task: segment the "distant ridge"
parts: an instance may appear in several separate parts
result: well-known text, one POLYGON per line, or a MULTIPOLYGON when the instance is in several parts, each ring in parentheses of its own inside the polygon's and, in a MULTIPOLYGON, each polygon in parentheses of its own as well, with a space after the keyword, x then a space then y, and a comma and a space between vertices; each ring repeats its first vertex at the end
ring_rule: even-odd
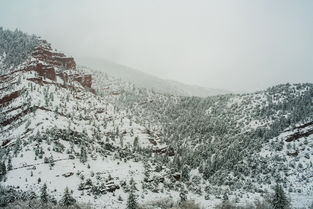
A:
POLYGON ((231 93, 230 91, 219 89, 207 88, 195 85, 190 85, 182 83, 177 81, 169 80, 162 79, 144 72, 122 65, 103 59, 91 58, 79 58, 77 60, 79 64, 92 68, 96 70, 100 70, 107 73, 112 76, 134 83, 138 87, 152 89, 158 92, 171 94, 183 96, 194 96, 203 97, 212 96, 231 93))

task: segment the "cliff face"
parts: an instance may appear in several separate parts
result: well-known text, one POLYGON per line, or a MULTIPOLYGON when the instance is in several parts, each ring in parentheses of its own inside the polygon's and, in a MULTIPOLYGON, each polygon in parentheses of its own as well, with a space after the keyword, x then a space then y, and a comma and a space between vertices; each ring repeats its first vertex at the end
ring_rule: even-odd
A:
MULTIPOLYGON (((91 88, 92 84, 92 76, 90 75, 82 74, 75 71, 71 73, 67 72, 61 72, 57 74, 65 83, 68 83, 72 81, 76 81, 82 85, 83 87, 87 88, 91 88)), ((93 91, 92 88, 91 90, 93 91)))
MULTIPOLYGON (((54 86, 57 88, 69 90, 82 91, 86 90, 95 93, 94 89, 91 89, 92 83, 92 76, 88 74, 85 74, 76 70, 76 64, 74 58, 68 57, 64 54, 55 51, 51 48, 50 44, 45 41, 41 40, 37 46, 34 49, 30 56, 26 61, 15 68, 9 71, 4 74, 0 75, 0 109, 1 107, 7 116, 0 115, 0 125, 8 125, 34 110, 33 109, 24 104, 18 106, 12 105, 19 100, 24 101, 29 92, 25 86, 23 88, 21 85, 26 82, 30 82, 29 85, 38 84, 43 87, 50 87, 54 86), (18 114, 13 113, 10 117, 10 114, 16 110, 18 114), (20 87, 13 91, 16 86, 20 86, 20 87)), ((35 108, 39 108, 34 106, 35 108)))
POLYGON ((65 54, 53 51, 49 43, 45 41, 41 41, 39 45, 36 47, 32 53, 32 58, 29 64, 22 70, 27 71, 34 71, 37 73, 38 77, 32 80, 42 83, 44 83, 43 80, 48 79, 52 81, 56 81, 58 77, 62 79, 64 84, 68 84, 75 81, 81 84, 85 88, 91 88, 92 84, 92 76, 81 73, 76 70, 76 63, 73 57, 67 57, 65 54))
POLYGON ((50 65, 60 67, 60 68, 71 69, 75 70, 76 68, 76 64, 73 57, 66 57, 65 54, 56 52, 53 52, 51 46, 46 41, 42 41, 40 45, 39 46, 35 48, 34 52, 32 53, 33 57, 37 59, 50 65))

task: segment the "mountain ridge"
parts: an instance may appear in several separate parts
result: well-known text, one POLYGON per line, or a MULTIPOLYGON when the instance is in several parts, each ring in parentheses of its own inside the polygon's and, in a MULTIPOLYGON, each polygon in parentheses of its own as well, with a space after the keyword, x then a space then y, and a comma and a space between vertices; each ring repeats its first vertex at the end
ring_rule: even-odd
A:
MULTIPOLYGON (((309 198, 313 193, 313 184, 310 180, 313 173, 312 153, 313 143, 313 84, 290 84, 278 85, 255 93, 218 95, 205 98, 172 95, 138 87, 131 83, 99 71, 76 67, 75 59, 55 51, 47 41, 36 40, 37 45, 20 53, 28 55, 16 61, 15 65, 1 66, 0 85, 0 204, 11 204, 15 198, 5 188, 39 194, 45 182, 51 196, 57 201, 61 201, 64 189, 68 187, 72 196, 80 203, 92 202, 94 208, 105 207, 115 209, 126 208, 127 199, 133 187, 141 207, 156 208, 158 204, 169 202, 167 209, 180 202, 182 197, 193 200, 203 208, 210 208, 222 203, 224 197, 238 206, 245 206, 255 200, 265 200, 270 195, 276 184, 280 184, 291 199, 292 206, 298 208, 308 207, 311 203, 309 198)), ((28 194, 30 198, 36 199, 36 195, 28 194)), ((19 44, 13 41, 6 44, 11 45, 19 44)))
POLYGON ((98 70, 106 72, 112 76, 134 83, 137 87, 142 88, 149 88, 162 93, 166 93, 179 95, 184 96, 197 96, 204 97, 216 95, 221 94, 227 94, 231 92, 219 89, 207 88, 195 85, 191 85, 183 83, 178 81, 163 79, 157 77, 133 68, 102 59, 88 58, 81 58, 77 60, 82 66, 86 66, 98 70))

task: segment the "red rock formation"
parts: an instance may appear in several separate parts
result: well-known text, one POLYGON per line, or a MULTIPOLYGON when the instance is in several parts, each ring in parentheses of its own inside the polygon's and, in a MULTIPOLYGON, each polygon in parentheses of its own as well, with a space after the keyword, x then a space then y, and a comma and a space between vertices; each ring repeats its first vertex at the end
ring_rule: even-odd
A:
MULTIPOLYGON (((36 83, 40 85, 56 85, 64 88, 82 90, 72 83, 70 82, 74 81, 79 82, 82 86, 94 93, 96 92, 91 87, 92 83, 92 79, 91 75, 86 75, 76 70, 76 64, 73 58, 67 57, 61 53, 53 52, 51 47, 46 41, 42 41, 42 43, 34 50, 32 54, 35 59, 31 59, 29 62, 25 63, 19 68, 14 71, 11 71, 4 75, 0 75, 0 84, 4 84, 0 90, 2 93, 2 98, 0 98, 0 108, 6 107, 22 95, 26 89, 19 90, 14 92, 10 91, 7 92, 11 86, 19 82, 16 76, 19 76, 26 72, 36 72, 34 77, 32 76, 25 79, 36 83), (57 81, 57 76, 64 80, 64 83, 57 81), (6 84, 10 83, 10 85, 6 84)), ((24 104, 17 107, 13 107, 5 112, 5 117, 0 122, 0 126, 6 126, 32 112, 38 109, 43 109, 46 111, 51 111, 40 107, 32 107, 24 109, 24 104), (10 111, 19 110, 18 113, 12 116, 7 113, 10 111)))
POLYGON ((7 95, 0 99, 0 106, 4 106, 3 105, 10 102, 20 96, 21 92, 19 91, 17 91, 12 93, 8 95, 7 95))
POLYGON ((77 75, 79 76, 75 76, 74 79, 74 80, 78 82, 83 86, 89 88, 91 88, 92 82, 92 76, 90 75, 77 75))
POLYGON ((74 59, 70 57, 66 57, 63 53, 53 52, 51 46, 45 41, 41 41, 41 44, 35 48, 34 52, 32 53, 33 57, 40 61, 47 64, 36 63, 34 69, 38 74, 38 75, 52 80, 56 80, 56 76, 60 76, 62 80, 66 83, 70 81, 76 81, 80 83, 83 87, 87 88, 91 88, 92 84, 92 76, 79 73, 69 73, 65 71, 62 71, 62 69, 67 70, 76 70, 76 64, 74 59), (56 71, 55 67, 61 68, 61 71, 57 72, 56 71))
POLYGON ((44 65, 40 63, 39 63, 35 66, 34 67, 34 71, 35 71, 39 74, 37 75, 44 77, 42 78, 47 78, 51 80, 56 80, 56 73, 53 67, 44 65))
POLYGON ((91 88, 92 84, 92 77, 91 75, 81 74, 70 74, 70 75, 65 72, 61 72, 56 75, 58 76, 67 83, 67 82, 72 81, 76 81, 80 83, 83 87, 87 88, 91 88))
POLYGON ((67 57, 62 53, 53 52, 50 50, 52 50, 50 46, 46 45, 41 45, 37 47, 36 47, 33 53, 32 52, 33 57, 38 59, 39 60, 54 66, 61 67, 67 69, 76 69, 76 64, 73 58, 69 57, 67 57))
MULTIPOLYGON (((73 58, 67 57, 62 53, 52 52, 52 48, 50 46, 46 41, 42 41, 40 45, 36 48, 32 54, 35 59, 32 59, 26 66, 15 71, 11 71, 5 75, 0 75, 0 83, 8 83, 13 80, 18 72, 23 72, 32 71, 36 72, 37 76, 33 78, 29 78, 27 79, 42 85, 50 84, 59 85, 65 88, 76 88, 75 85, 70 85, 68 81, 76 81, 80 83, 83 87, 88 88, 91 92, 96 93, 92 88, 91 90, 92 82, 92 76, 83 74, 77 71, 76 70, 76 64, 73 58), (58 76, 64 80, 64 84, 54 82, 58 76)), ((0 107, 4 107, 12 101, 20 96, 22 92, 17 91, 3 96, 0 100, 0 107)), ((0 89, 4 91, 9 88, 6 86, 0 89)), ((11 123, 9 122, 15 119, 14 118, 4 123, 5 124, 11 123)))

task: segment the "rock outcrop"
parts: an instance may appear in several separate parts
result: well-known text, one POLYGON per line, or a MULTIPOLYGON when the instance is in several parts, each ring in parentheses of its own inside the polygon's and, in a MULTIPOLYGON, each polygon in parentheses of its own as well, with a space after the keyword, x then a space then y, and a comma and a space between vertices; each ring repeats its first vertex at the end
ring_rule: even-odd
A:
MULTIPOLYGON (((49 43, 43 40, 33 50, 31 58, 26 61, 15 69, 16 70, 8 71, 6 74, 0 75, 0 108, 7 108, 12 103, 22 96, 26 89, 20 89, 15 91, 11 91, 12 86, 16 85, 20 82, 19 80, 24 78, 29 81, 36 83, 42 86, 45 85, 56 85, 63 88, 78 89, 82 87, 94 93, 96 92, 91 88, 92 84, 92 76, 78 71, 76 68, 75 60, 71 57, 67 57, 65 54, 53 51, 49 43), (80 84, 79 86, 76 82, 80 84)), ((8 108, 3 116, 0 117, 0 125, 5 126, 19 119, 30 112, 34 111, 34 108, 29 108, 26 106, 22 105, 14 108, 8 108)))
POLYGON ((34 52, 32 53, 33 57, 37 59, 50 65, 60 67, 60 68, 71 69, 75 70, 76 68, 76 64, 73 57, 66 57, 65 54, 56 52, 52 52, 52 49, 50 45, 46 41, 42 41, 42 42, 39 46, 35 48, 34 52))
POLYGON ((39 76, 45 79, 49 79, 55 82, 58 75, 66 84, 70 82, 75 81, 79 82, 83 87, 87 88, 91 88, 92 84, 92 76, 81 73, 76 70, 76 63, 73 57, 67 57, 65 54, 53 51, 49 43, 43 40, 42 40, 38 46, 33 51, 32 55, 35 60, 33 60, 31 65, 27 66, 25 70, 37 72, 39 76))
POLYGON ((82 74, 77 72, 73 73, 74 72, 70 73, 64 71, 57 74, 65 83, 67 83, 71 81, 76 81, 80 83, 83 87, 87 88, 91 88, 92 84, 92 76, 90 75, 82 74))

